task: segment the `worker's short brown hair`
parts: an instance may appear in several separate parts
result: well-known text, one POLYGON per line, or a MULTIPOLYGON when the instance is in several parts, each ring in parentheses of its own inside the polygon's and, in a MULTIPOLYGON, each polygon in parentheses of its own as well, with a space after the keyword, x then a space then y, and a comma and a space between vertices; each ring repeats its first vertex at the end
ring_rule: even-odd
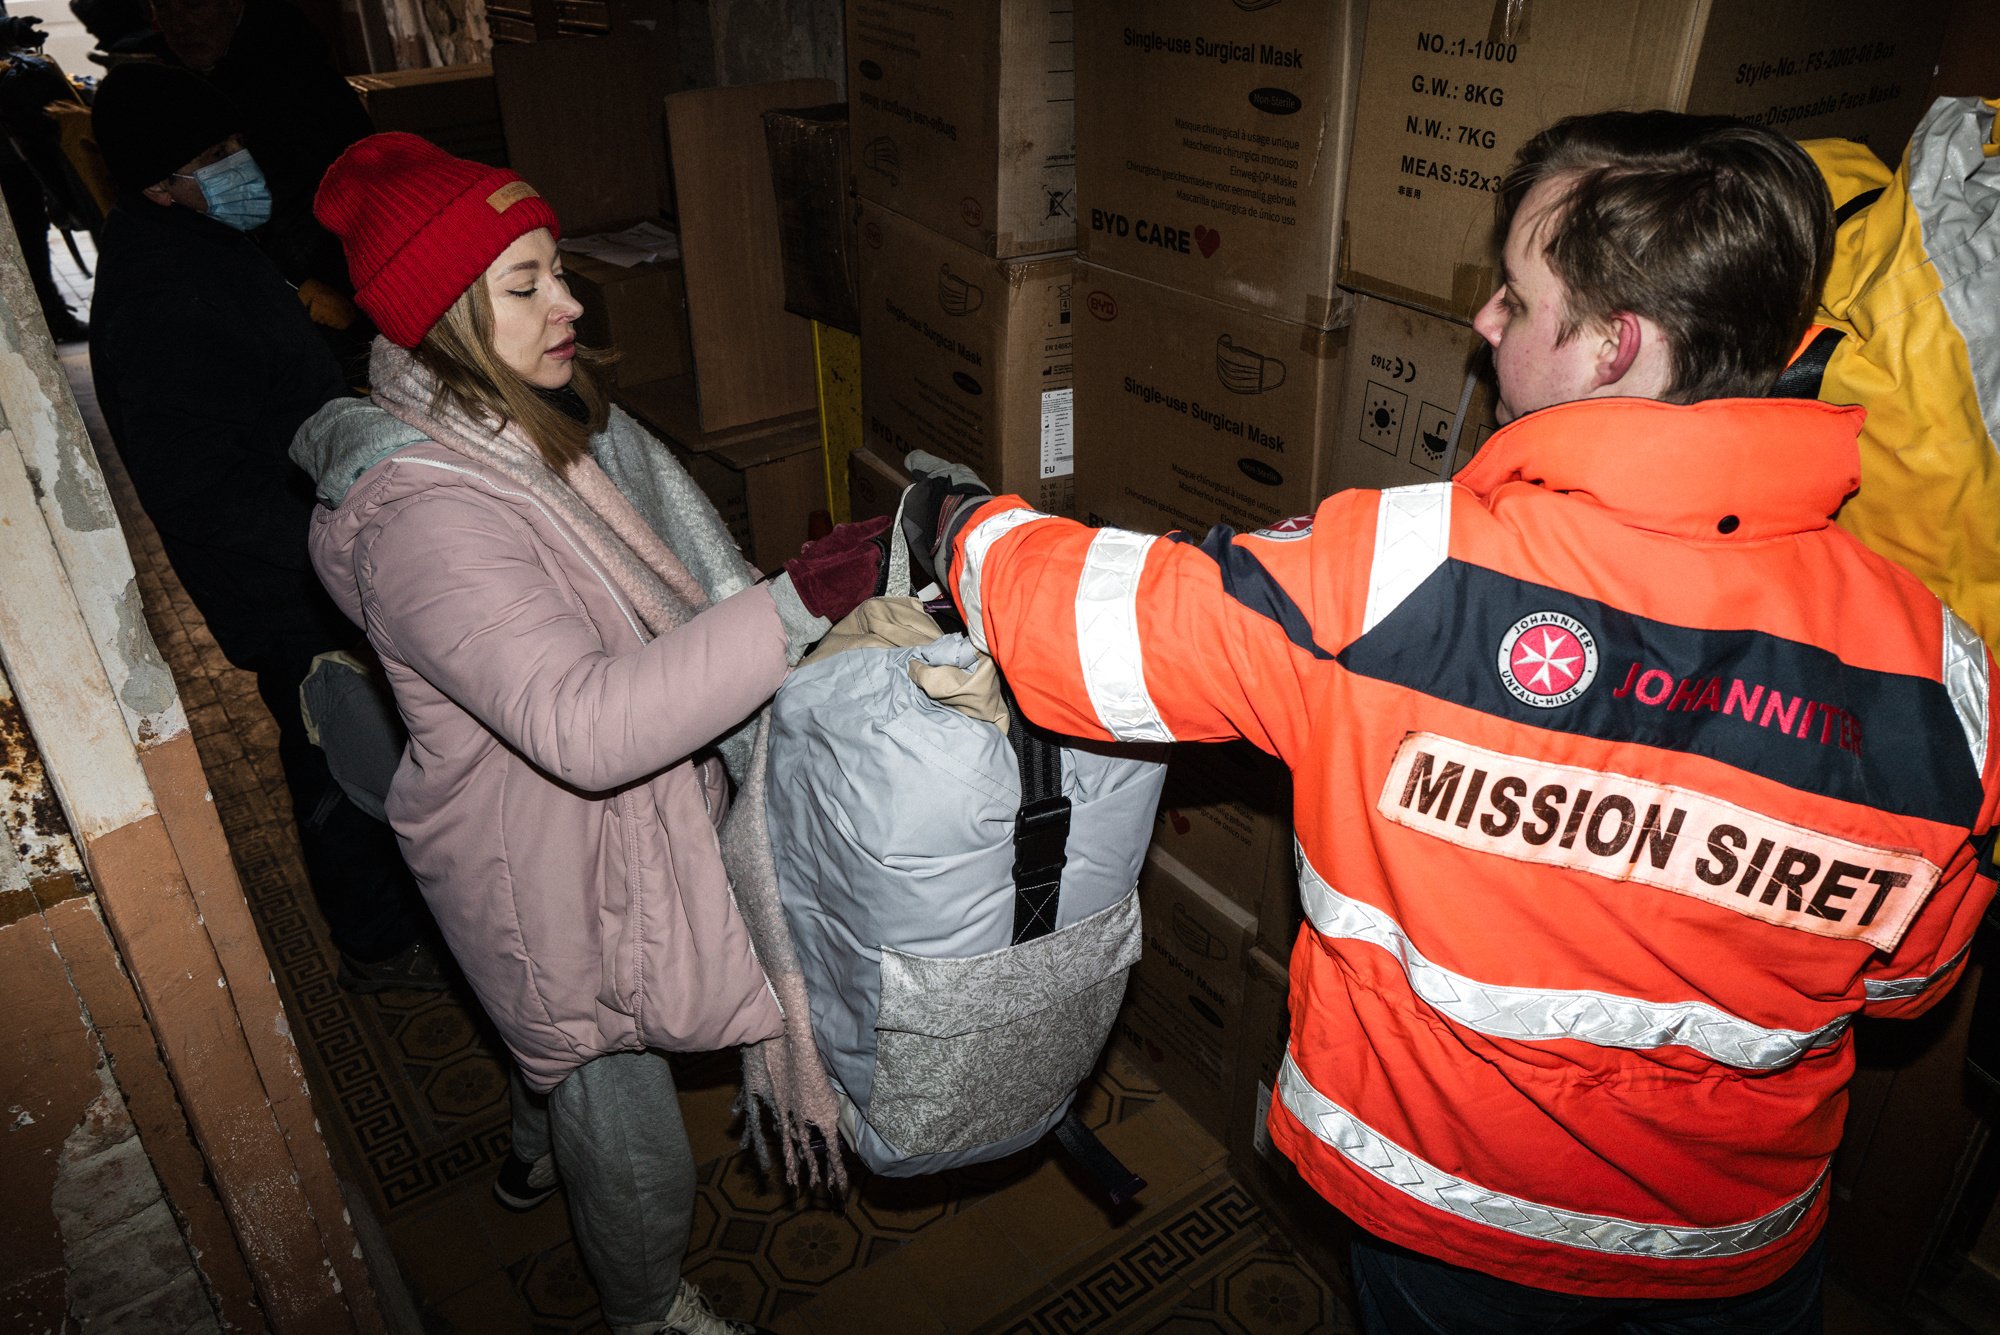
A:
POLYGON ((1502 217, 1511 220, 1529 190, 1542 180, 1567 181, 1567 191, 1538 229, 1546 260, 1567 289, 1568 307, 1563 336, 1622 311, 1644 316, 1662 328, 1672 344, 1673 383, 1664 397, 1673 402, 1766 395, 1812 321, 1830 259, 1833 229, 1829 192, 1815 164, 1796 143, 1772 131, 1733 118, 1649 111, 1604 113, 1564 118, 1527 142, 1501 186, 1502 217))

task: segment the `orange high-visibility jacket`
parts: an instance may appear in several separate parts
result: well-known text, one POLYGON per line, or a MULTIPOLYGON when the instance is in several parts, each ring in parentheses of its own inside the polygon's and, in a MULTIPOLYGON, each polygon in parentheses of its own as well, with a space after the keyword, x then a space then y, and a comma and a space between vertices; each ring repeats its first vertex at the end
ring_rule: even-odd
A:
POLYGON ((1979 868, 2000 804, 1989 652, 1922 584, 1827 521, 1856 481, 1859 410, 1792 400, 1602 401, 1552 407, 1506 427, 1452 483, 1336 494, 1305 518, 1254 534, 1156 538, 1040 516, 1010 497, 982 505, 954 536, 949 582, 976 642, 993 652, 1030 718, 1080 736, 1150 741, 1246 738, 1287 762, 1294 776, 1300 887, 1308 920, 1290 960, 1291 1042, 1271 1111, 1271 1133, 1310 1184, 1366 1229, 1415 1250, 1545 1289, 1630 1297, 1723 1296, 1758 1288, 1790 1267, 1821 1229, 1853 1061, 1851 1020, 1921 1012, 1954 982, 1994 884, 1979 868))

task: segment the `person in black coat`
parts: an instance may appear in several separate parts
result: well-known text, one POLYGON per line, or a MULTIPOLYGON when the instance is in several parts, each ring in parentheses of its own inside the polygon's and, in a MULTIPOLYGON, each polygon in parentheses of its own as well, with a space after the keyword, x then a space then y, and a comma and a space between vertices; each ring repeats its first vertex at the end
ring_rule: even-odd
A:
POLYGON ((235 109, 241 139, 265 172, 272 198, 272 215, 253 238, 286 278, 311 297, 309 310, 352 385, 364 382, 367 351, 376 330, 352 305, 345 262, 337 241, 312 217, 312 198, 325 171, 347 146, 372 133, 374 128, 360 97, 339 72, 323 39, 290 0, 149 0, 159 35, 154 49, 166 61, 194 72, 225 96, 235 109))
POLYGON ((89 338, 93 379, 108 427, 170 562, 229 662, 256 674, 260 692, 279 726, 280 750, 309 877, 342 958, 341 982, 355 991, 444 986, 446 980, 424 940, 428 919, 387 827, 344 800, 302 719, 298 691, 317 654, 350 646, 355 630, 326 596, 310 565, 305 541, 313 500, 310 483, 286 453, 301 422, 348 388, 294 290, 246 234, 269 216, 270 197, 255 159, 241 148, 233 107, 216 90, 186 70, 134 63, 109 72, 93 107, 93 131, 119 196, 103 233, 89 338))

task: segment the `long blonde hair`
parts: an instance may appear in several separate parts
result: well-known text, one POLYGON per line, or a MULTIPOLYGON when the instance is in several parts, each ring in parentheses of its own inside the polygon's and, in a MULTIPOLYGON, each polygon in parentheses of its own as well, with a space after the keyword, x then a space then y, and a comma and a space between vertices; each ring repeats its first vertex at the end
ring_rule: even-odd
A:
POLYGON ((490 422, 496 431, 516 423, 558 474, 571 462, 587 453, 589 437, 605 428, 610 407, 604 372, 619 359, 614 349, 588 349, 578 342, 570 386, 580 397, 586 411, 583 422, 569 415, 506 365, 492 347, 493 309, 484 277, 474 281, 424 336, 412 352, 437 378, 435 409, 446 406, 457 409, 474 421, 490 422))

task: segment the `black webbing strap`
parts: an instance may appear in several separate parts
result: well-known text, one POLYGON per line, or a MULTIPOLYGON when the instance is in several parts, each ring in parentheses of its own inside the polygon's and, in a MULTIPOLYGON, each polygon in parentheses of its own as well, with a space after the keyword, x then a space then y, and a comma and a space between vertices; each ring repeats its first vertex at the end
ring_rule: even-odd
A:
POLYGON ((1062 794, 1062 750, 1049 735, 1026 720, 1009 692, 1005 695, 1010 717, 1008 736, 1018 762, 1022 797, 1015 828, 1013 874, 1015 889, 1013 945, 1052 933, 1057 922, 1071 811, 1070 800, 1062 794))
POLYGON ((1078 1117, 1072 1107, 1052 1130, 1057 1141, 1077 1165, 1102 1187, 1112 1206, 1123 1205, 1148 1185, 1116 1158, 1078 1117))
MULTIPOLYGON (((1008 736, 1018 760, 1022 801, 1015 825, 1013 874, 1016 887, 1013 944, 1017 944, 1051 934, 1057 922, 1071 813, 1071 801, 1062 794, 1062 750, 1053 737, 1027 721, 1011 692, 1003 692, 1010 718, 1008 736)), ((1051 1130, 1061 1147, 1100 1187, 1114 1207, 1124 1204, 1147 1185, 1108 1151, 1071 1108, 1051 1130)))
MULTIPOLYGON (((1828 326, 1822 330, 1780 375, 1769 395, 1774 398, 1818 399, 1826 370, 1844 332, 1828 326)), ((1836 230, 1874 202, 1885 192, 1881 187, 1859 193, 1837 209, 1834 216, 1836 230)))
POLYGON ((1843 337, 1843 331, 1827 326, 1821 330, 1780 375, 1768 395, 1775 398, 1817 399, 1826 370, 1836 347, 1843 337))
POLYGON ((1835 210, 1834 219, 1836 230, 1861 211, 1876 201, 1885 192, 1882 186, 1857 194, 1835 210))

